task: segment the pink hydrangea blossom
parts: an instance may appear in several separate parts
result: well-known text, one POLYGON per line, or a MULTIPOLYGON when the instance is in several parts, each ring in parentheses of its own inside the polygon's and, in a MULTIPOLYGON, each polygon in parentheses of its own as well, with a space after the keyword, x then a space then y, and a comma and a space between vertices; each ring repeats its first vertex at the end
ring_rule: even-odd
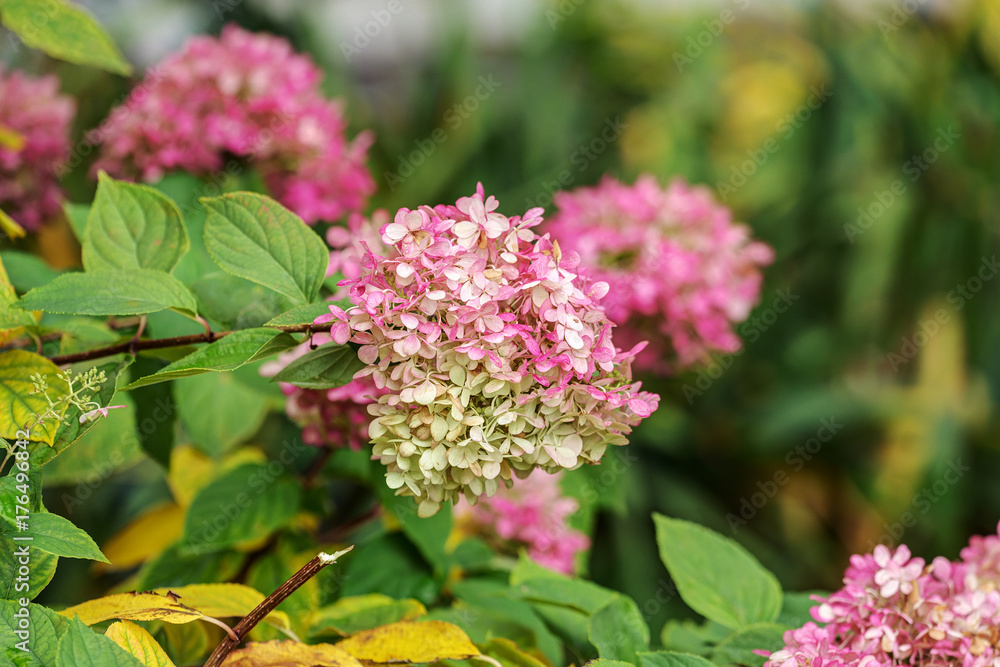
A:
POLYGON ((415 496, 422 516, 433 514, 445 502, 489 496, 514 476, 524 477, 537 467, 552 472, 600 461, 608 445, 625 445, 630 428, 655 410, 659 398, 631 380, 630 364, 639 347, 625 353, 613 346, 610 323, 597 301, 607 293, 606 283, 591 283, 576 274, 577 256, 562 254, 557 243, 532 231, 541 221, 541 208, 510 218, 498 212, 499 202, 479 189, 451 205, 400 210, 381 229, 382 242, 394 249, 390 257, 369 252, 362 260, 363 276, 344 281, 356 306, 347 311, 330 306, 331 336, 335 342, 360 344, 359 358, 368 365, 355 379, 371 377, 378 388, 387 390, 368 410, 375 417, 369 429, 374 457, 387 466, 386 482, 400 494, 415 496))
MULTIPOLYGON (((358 213, 350 215, 345 226, 331 225, 326 232, 326 241, 331 248, 330 259, 327 272, 328 277, 339 273, 343 279, 352 281, 359 279, 366 270, 362 263, 369 251, 385 257, 394 257, 394 248, 383 243, 379 230, 391 220, 386 210, 376 210, 369 219, 358 213)), ((348 299, 350 290, 345 286, 340 286, 333 296, 335 300, 348 299)))
MULTIPOLYGON (((366 407, 375 401, 381 391, 376 388, 370 378, 364 378, 336 388, 321 390, 301 388, 287 383, 279 383, 286 400, 285 408, 289 418, 302 428, 302 439, 305 444, 313 446, 337 448, 347 447, 358 452, 368 443, 368 429, 371 418, 366 407)), ((276 374, 290 363, 310 350, 310 344, 303 344, 262 365, 260 373, 268 378, 276 374)), ((329 334, 319 333, 313 336, 312 344, 322 344, 330 341, 329 334)))
POLYGON ((647 338, 651 344, 640 357, 641 364, 665 370, 704 361, 712 351, 733 352, 742 345, 732 326, 746 319, 759 298, 762 279, 760 269, 773 260, 773 251, 765 244, 751 240, 749 227, 732 222, 730 210, 718 204, 706 188, 691 187, 678 178, 664 190, 652 176, 645 175, 629 186, 607 176, 599 185, 553 195, 558 211, 546 228, 567 250, 579 252, 582 269, 610 286, 608 296, 601 302, 611 320, 620 326, 615 335, 627 344, 647 338))
POLYGON ((523 479, 515 481, 510 488, 500 488, 494 496, 481 499, 475 506, 462 499, 455 506, 455 520, 461 531, 481 536, 502 550, 513 551, 525 547, 530 558, 539 564, 553 570, 567 574, 573 574, 576 555, 589 548, 590 542, 586 535, 569 527, 566 520, 580 507, 576 500, 562 494, 559 483, 560 473, 552 474, 537 469, 523 479))
POLYGON ((100 132, 103 148, 95 169, 103 169, 115 176, 157 181, 169 170, 184 170, 197 175, 208 175, 226 168, 229 155, 249 162, 260 174, 273 195, 309 223, 319 220, 333 221, 362 208, 374 190, 374 182, 364 163, 372 137, 366 132, 350 143, 345 136, 347 124, 339 104, 322 97, 319 86, 322 73, 307 56, 295 54, 287 41, 274 36, 250 33, 230 24, 219 38, 200 36, 192 38, 183 49, 153 69, 122 106, 116 108, 100 132))
POLYGON ((965 667, 1000 667, 1000 593, 997 583, 1000 573, 1000 528, 997 535, 973 537, 957 563, 938 556, 928 566, 923 559, 913 558, 905 545, 893 551, 879 544, 871 555, 853 556, 844 578, 844 588, 826 597, 813 596, 818 603, 811 611, 813 618, 824 626, 812 623, 784 633, 785 648, 769 655, 766 667, 820 667, 839 666, 894 667, 898 665, 929 665, 965 667))
POLYGON ((0 63, 0 208, 28 230, 36 230, 46 220, 59 213, 64 196, 58 178, 59 167, 68 157, 70 124, 75 113, 75 103, 72 98, 59 94, 59 82, 55 76, 34 78, 17 71, 6 72, 0 63))

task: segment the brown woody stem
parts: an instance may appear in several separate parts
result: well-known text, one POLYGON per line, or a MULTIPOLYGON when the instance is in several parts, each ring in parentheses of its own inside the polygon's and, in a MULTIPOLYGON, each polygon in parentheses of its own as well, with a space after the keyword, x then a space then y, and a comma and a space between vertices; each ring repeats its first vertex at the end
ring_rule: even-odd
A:
MULTIPOLYGON (((78 353, 57 356, 49 358, 57 365, 63 365, 111 356, 118 354, 138 351, 176 347, 204 343, 211 343, 237 331, 215 332, 209 331, 205 333, 157 339, 131 340, 105 347, 78 353)), ((272 327, 277 330, 289 333, 313 333, 327 331, 331 328, 332 324, 316 325, 312 324, 272 327)))
POLYGON ((238 638, 225 637, 212 653, 204 667, 220 667, 228 655, 247 635, 255 626, 291 594, 326 566, 334 562, 341 556, 352 550, 353 545, 343 550, 330 554, 322 552, 311 560, 283 584, 266 598, 232 629, 238 638))

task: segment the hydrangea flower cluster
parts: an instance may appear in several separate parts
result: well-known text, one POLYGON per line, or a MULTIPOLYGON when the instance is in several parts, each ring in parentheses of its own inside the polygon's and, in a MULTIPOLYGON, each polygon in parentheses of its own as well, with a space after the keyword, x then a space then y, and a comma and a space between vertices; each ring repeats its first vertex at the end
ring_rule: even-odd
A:
POLYGON ((151 71, 123 105, 114 110, 106 124, 101 155, 94 169, 104 169, 114 176, 156 181, 167 171, 177 169, 201 176, 221 171, 229 157, 247 159, 259 173, 274 196, 308 222, 336 220, 362 207, 376 186, 364 163, 372 135, 364 133, 349 143, 345 136, 347 123, 338 103, 322 97, 319 87, 322 73, 307 56, 295 54, 287 41, 274 36, 250 33, 230 24, 219 38, 197 36, 151 71))
POLYGON ((749 228, 732 222, 730 211, 716 202, 707 188, 692 187, 677 179, 664 190, 652 176, 644 175, 631 187, 606 176, 600 185, 554 194, 558 211, 546 229, 568 249, 580 253, 582 269, 610 285, 610 293, 602 303, 610 319, 620 327, 616 335, 627 344, 648 338, 652 344, 640 358, 642 364, 665 369, 704 361, 712 351, 733 352, 742 345, 732 325, 746 319, 759 297, 762 279, 760 268, 773 261, 773 251, 766 244, 751 241, 749 228))
POLYGON ((358 279, 344 281, 356 306, 347 313, 333 304, 324 320, 333 322, 331 333, 335 342, 360 344, 359 356, 367 365, 354 378, 370 377, 387 392, 368 408, 374 418, 369 431, 374 447, 373 456, 387 466, 386 482, 400 494, 416 497, 422 517, 436 513, 443 502, 489 496, 515 475, 522 478, 536 468, 554 472, 600 461, 608 445, 624 445, 630 428, 655 410, 659 399, 631 379, 630 363, 641 346, 624 353, 612 345, 611 324, 598 302, 607 292, 607 283, 590 283, 575 273, 577 257, 564 255, 548 235, 538 237, 532 229, 542 221, 540 208, 509 218, 497 212, 498 200, 485 196, 481 184, 474 195, 459 199, 455 205, 402 209, 380 230, 383 243, 394 247, 393 258, 368 253, 362 262, 366 272, 358 279))
POLYGON ((481 499, 474 507, 462 499, 455 507, 455 519, 462 532, 480 535, 501 549, 515 550, 525 546, 530 558, 544 567, 567 574, 573 574, 576 555, 589 548, 590 540, 586 535, 569 527, 566 520, 580 507, 575 499, 563 495, 559 485, 560 473, 550 474, 537 469, 522 480, 518 480, 509 488, 501 488, 493 497, 481 499))
POLYGON ((875 547, 873 555, 853 555, 844 578, 845 587, 826 598, 813 597, 820 604, 811 610, 812 617, 824 627, 811 622, 784 635, 786 647, 769 656, 766 667, 894 667, 898 665, 952 665, 964 667, 998 667, 1000 661, 1000 529, 997 535, 973 538, 956 563, 939 556, 928 565, 922 558, 913 558, 905 545, 893 551, 882 545, 875 547))
MULTIPOLYGON (((380 392, 374 385, 371 378, 363 378, 339 387, 325 390, 307 389, 284 383, 278 383, 286 397, 285 410, 290 419, 302 428, 302 439, 305 444, 320 447, 342 448, 346 447, 359 452, 368 442, 368 431, 371 418, 366 407, 375 401, 380 392)), ((272 361, 262 364, 260 374, 271 378, 290 363, 310 350, 310 344, 304 344, 279 355, 272 361)), ((312 344, 322 344, 330 341, 329 334, 318 333, 313 336, 312 344)))
POLYGON ((0 208, 28 230, 37 230, 41 223, 59 213, 63 198, 63 193, 58 181, 58 170, 69 154, 69 134, 71 122, 75 112, 75 103, 72 98, 59 94, 59 82, 55 76, 33 78, 16 71, 6 73, 0 63, 0 208))
MULTIPOLYGON (((338 273, 346 280, 357 280, 366 271, 362 263, 369 250, 383 257, 390 257, 394 255, 394 249, 390 246, 386 246, 382 241, 379 230, 390 221, 388 212, 381 209, 374 212, 369 219, 358 213, 349 215, 346 226, 331 225, 326 232, 326 240, 331 249, 329 265, 327 271, 327 278, 338 273)), ((333 297, 336 301, 349 298, 349 288, 340 285, 333 297)))

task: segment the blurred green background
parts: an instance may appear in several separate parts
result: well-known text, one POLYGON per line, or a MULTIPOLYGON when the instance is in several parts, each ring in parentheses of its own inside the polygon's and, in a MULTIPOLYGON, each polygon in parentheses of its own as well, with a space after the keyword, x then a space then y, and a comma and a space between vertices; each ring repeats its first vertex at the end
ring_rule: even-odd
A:
MULTIPOLYGON (((546 3, 435 3, 404 0, 384 27, 376 15, 386 3, 217 2, 210 4, 135 2, 90 4, 136 62, 152 61, 194 32, 217 32, 226 21, 285 35, 327 69, 326 90, 344 99, 354 133, 370 127, 377 136, 370 160, 379 188, 373 207, 388 209, 453 201, 483 182, 509 216, 548 202, 551 190, 594 184, 606 173, 630 181, 643 172, 707 184, 777 252, 739 355, 670 379, 645 379, 665 399, 618 459, 567 480, 586 505, 578 520, 595 528, 589 576, 635 597, 655 628, 682 603, 648 604, 667 575, 656 553, 650 511, 696 520, 746 544, 791 589, 835 588, 851 553, 870 550, 876 541, 908 544, 917 555, 955 557, 970 535, 994 532, 1000 513, 1000 442, 995 398, 1000 392, 1000 272, 1000 5, 996 1, 767 4, 745 0, 699 5, 580 0, 546 3)), ((109 478, 70 517, 101 541, 141 506, 151 472, 142 462, 109 478)), ((76 133, 97 125, 130 82, 3 47, 4 58, 37 71, 55 70, 80 104, 76 133)), ((82 570, 61 569, 49 598, 74 599, 82 570)), ((95 187, 81 168, 66 181, 72 200, 89 201, 95 187)), ((50 504, 58 510, 64 489, 50 489, 50 504)))

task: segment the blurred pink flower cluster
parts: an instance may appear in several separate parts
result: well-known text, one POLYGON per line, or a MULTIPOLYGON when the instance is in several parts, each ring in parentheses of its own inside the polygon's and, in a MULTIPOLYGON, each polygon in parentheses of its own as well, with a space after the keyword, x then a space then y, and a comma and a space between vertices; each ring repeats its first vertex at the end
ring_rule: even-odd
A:
POLYGON ((287 41, 274 36, 250 33, 232 25, 225 28, 219 38, 200 36, 192 38, 183 49, 154 68, 121 106, 115 109, 104 127, 102 152, 94 169, 104 169, 113 176, 157 181, 169 170, 184 170, 199 176, 221 171, 231 157, 247 160, 261 176, 273 195, 307 222, 333 221, 362 208, 376 187, 364 163, 372 137, 367 131, 349 143, 345 135, 347 123, 338 103, 324 98, 319 89, 322 73, 307 56, 295 54, 287 41))
MULTIPOLYGON (((339 448, 347 447, 358 452, 368 443, 368 428, 371 420, 367 408, 381 392, 375 387, 370 378, 364 378, 336 388, 321 390, 301 388, 287 383, 280 383, 281 390, 286 397, 285 410, 290 419, 302 428, 302 439, 305 444, 313 446, 339 448)), ((262 364, 260 374, 271 378, 293 361, 308 352, 311 346, 307 343, 279 355, 273 360, 262 364)), ((317 345, 330 342, 330 336, 325 333, 316 333, 312 338, 312 343, 317 345)))
POLYGON ((333 321, 332 336, 336 342, 360 344, 359 356, 367 365, 355 378, 370 377, 387 392, 369 410, 375 418, 369 429, 375 456, 387 467, 387 483, 401 494, 416 496, 421 516, 433 515, 443 502, 494 494, 500 484, 539 468, 552 472, 600 461, 608 445, 623 445, 632 426, 655 410, 659 398, 631 380, 630 364, 638 348, 624 354, 612 344, 611 325, 597 301, 608 291, 605 283, 590 283, 576 274, 576 255, 563 256, 557 244, 531 230, 541 222, 541 208, 510 218, 497 212, 498 200, 485 196, 481 185, 475 194, 450 205, 401 210, 381 230, 382 242, 395 248, 392 258, 367 253, 362 262, 365 272, 359 279, 347 280, 355 306, 346 313, 332 304, 330 315, 317 321, 333 321))
POLYGON ((59 82, 55 76, 34 78, 17 71, 5 72, 0 63, 0 208, 28 230, 35 230, 45 221, 59 212, 63 199, 63 194, 58 178, 60 165, 68 157, 70 126, 76 109, 73 98, 59 94, 59 82))
POLYGON ((913 558, 905 545, 893 551, 882 545, 876 547, 872 555, 854 555, 844 577, 844 588, 825 598, 813 597, 820 604, 811 610, 812 615, 823 627, 811 622, 784 635, 786 647, 768 656, 767 667, 894 667, 898 665, 952 665, 964 667, 997 667, 1000 663, 1000 589, 1000 535, 973 538, 956 563, 939 556, 927 565, 922 558, 913 558))
POLYGON ((493 497, 480 499, 475 506, 462 499, 455 506, 455 520, 462 531, 480 535, 501 549, 515 550, 523 545, 532 560, 550 569, 567 574, 573 574, 576 555, 590 547, 590 540, 586 535, 569 527, 566 520, 579 508, 576 500, 562 494, 559 483, 560 473, 552 474, 537 469, 524 479, 515 481, 511 488, 501 488, 493 497))
POLYGON ((664 190, 652 176, 646 175, 630 186, 607 177, 599 185, 553 195, 558 211, 546 228, 567 249, 580 253, 581 270, 610 285, 609 294, 601 302, 611 320, 620 326, 616 334, 625 345, 648 339, 651 344, 639 358, 644 368, 668 370, 706 360, 711 351, 734 352, 742 344, 732 325, 746 319, 759 298, 762 280, 760 269, 773 260, 773 250, 763 243, 751 241, 749 227, 733 223, 729 210, 715 201, 709 190, 675 180, 664 190))

